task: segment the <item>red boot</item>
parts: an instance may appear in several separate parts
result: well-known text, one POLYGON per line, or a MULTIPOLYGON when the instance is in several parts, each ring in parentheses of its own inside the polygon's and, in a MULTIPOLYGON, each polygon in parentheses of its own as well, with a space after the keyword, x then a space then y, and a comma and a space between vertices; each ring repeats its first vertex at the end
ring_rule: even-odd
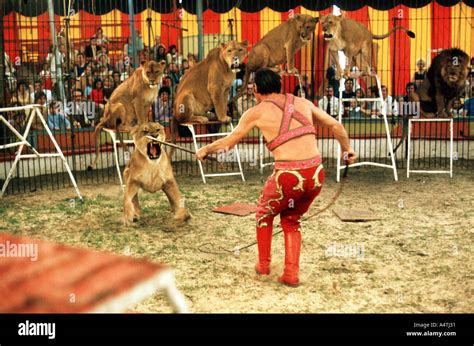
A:
POLYGON ((257 227, 257 239, 259 262, 255 266, 256 272, 261 275, 267 275, 270 273, 271 253, 272 229, 272 227, 257 227))
POLYGON ((296 287, 299 285, 299 280, 298 276, 299 270, 299 261, 301 245, 301 235, 300 231, 290 231, 284 233, 285 239, 285 266, 283 274, 278 280, 279 282, 289 286, 296 287))

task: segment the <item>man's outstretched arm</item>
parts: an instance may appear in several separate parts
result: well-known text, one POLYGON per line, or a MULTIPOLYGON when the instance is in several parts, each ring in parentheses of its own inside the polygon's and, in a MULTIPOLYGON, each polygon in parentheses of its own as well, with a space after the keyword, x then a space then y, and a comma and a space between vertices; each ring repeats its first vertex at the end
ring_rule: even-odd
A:
POLYGON ((236 128, 227 136, 215 141, 214 142, 199 149, 196 155, 196 159, 203 161, 207 155, 214 153, 220 150, 227 150, 231 149, 251 130, 255 127, 256 121, 256 114, 254 108, 251 108, 244 113, 241 118, 236 128))

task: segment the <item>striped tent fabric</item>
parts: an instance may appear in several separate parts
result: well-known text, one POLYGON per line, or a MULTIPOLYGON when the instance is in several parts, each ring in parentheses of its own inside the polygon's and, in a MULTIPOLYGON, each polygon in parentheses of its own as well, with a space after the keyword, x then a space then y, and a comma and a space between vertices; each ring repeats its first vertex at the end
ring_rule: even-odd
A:
MULTIPOLYGON (((473 8, 463 2, 447 7, 437 2, 429 2, 423 7, 411 8, 401 4, 387 10, 376 9, 367 5, 352 11, 343 11, 343 15, 357 20, 368 26, 373 33, 382 34, 388 32, 395 24, 409 28, 417 34, 416 39, 410 39, 401 32, 382 40, 377 40, 378 48, 375 57, 379 74, 391 93, 403 94, 406 83, 410 81, 416 69, 416 60, 423 59, 429 64, 434 55, 441 49, 451 47, 458 47, 467 52, 470 56, 474 56, 474 36, 472 32, 473 8)), ((282 12, 266 7, 257 12, 247 12, 235 7, 224 13, 215 12, 210 9, 204 10, 203 19, 204 49, 205 53, 220 43, 231 39, 248 40, 251 46, 271 30, 292 16, 300 13, 319 16, 332 12, 331 7, 320 11, 310 10, 303 6, 296 6, 288 11, 282 12)), ((146 46, 153 45, 155 37, 160 36, 162 44, 168 47, 173 44, 178 46, 185 57, 187 53, 198 53, 198 16, 182 7, 168 13, 160 13, 148 8, 134 15, 134 26, 140 32, 146 46)), ((16 12, 11 12, 3 17, 3 26, 5 41, 5 50, 12 61, 44 62, 49 50, 51 34, 47 11, 33 18, 16 12)), ((74 11, 70 17, 70 36, 73 43, 85 45, 98 27, 102 27, 106 35, 114 42, 110 51, 111 57, 119 55, 126 40, 130 35, 130 19, 128 14, 116 8, 102 15, 96 15, 84 10, 74 11)), ((318 24, 317 34, 312 43, 303 48, 296 56, 296 66, 301 72, 313 71, 308 77, 311 84, 320 85, 323 81, 325 68, 324 63, 325 45, 321 35, 321 29, 318 24)), ((55 15, 55 22, 57 30, 65 26, 65 16, 55 15)))

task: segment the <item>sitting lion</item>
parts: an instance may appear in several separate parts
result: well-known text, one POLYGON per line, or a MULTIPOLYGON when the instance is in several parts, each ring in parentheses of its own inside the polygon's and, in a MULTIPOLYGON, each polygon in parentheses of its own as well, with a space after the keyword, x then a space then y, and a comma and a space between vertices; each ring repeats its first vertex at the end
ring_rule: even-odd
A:
POLYGON ((436 114, 440 117, 446 117, 451 116, 450 112, 454 99, 461 97, 465 87, 465 83, 468 73, 469 56, 463 51, 457 48, 453 48, 444 50, 434 58, 423 81, 417 89, 416 94, 410 99, 415 102, 420 101, 421 111, 425 117, 432 117, 436 114))
MULTIPOLYGON (((103 115, 95 130, 96 156, 92 166, 95 167, 100 153, 99 143, 100 131, 104 128, 109 128, 124 131, 129 131, 131 127, 136 123, 140 124, 148 121, 147 116, 148 109, 157 98, 158 94, 158 85, 160 84, 166 65, 165 61, 158 62, 152 61, 148 61, 141 66, 127 79, 116 88, 113 92, 108 103, 106 104, 103 115)), ((122 141, 121 135, 120 140, 122 141)))
POLYGON ((298 14, 271 30, 254 45, 249 53, 244 80, 244 91, 251 74, 261 68, 271 68, 277 71, 279 70, 278 65, 286 63, 286 68, 288 73, 293 74, 298 73, 294 65, 294 58, 296 53, 305 45, 309 42, 316 27, 319 18, 303 14, 298 14))
POLYGON ((124 172, 124 178, 126 187, 124 197, 124 221, 126 225, 139 219, 140 213, 140 209, 138 197, 138 193, 142 189, 148 192, 154 192, 163 190, 167 196, 174 214, 174 220, 179 224, 191 218, 184 206, 184 202, 173 174, 173 170, 166 152, 158 142, 154 142, 146 136, 151 136, 165 142, 165 134, 164 127, 157 123, 150 122, 135 126, 131 131, 135 145, 135 149, 127 166, 124 172))
POLYGON ((411 31, 403 27, 399 26, 394 27, 387 33, 383 35, 375 35, 370 32, 367 27, 358 21, 340 16, 336 16, 331 13, 320 18, 322 29, 324 39, 328 42, 328 46, 329 54, 336 63, 336 78, 339 79, 342 77, 342 69, 339 62, 338 51, 342 50, 346 56, 347 60, 346 66, 344 72, 344 76, 349 76, 349 72, 352 64, 355 64, 356 57, 360 54, 362 58, 362 63, 366 65, 368 74, 373 73, 372 64, 372 45, 374 39, 383 39, 388 37, 397 30, 403 30, 410 38, 414 38, 415 34, 411 31))
POLYGON ((227 115, 227 106, 230 89, 235 79, 235 71, 234 67, 238 66, 246 55, 247 41, 242 42, 232 41, 227 43, 223 43, 210 51, 204 60, 200 62, 191 69, 183 76, 179 84, 176 92, 174 117, 179 122, 197 122, 204 123, 210 120, 203 115, 214 107, 218 121, 227 122, 231 120, 227 115))

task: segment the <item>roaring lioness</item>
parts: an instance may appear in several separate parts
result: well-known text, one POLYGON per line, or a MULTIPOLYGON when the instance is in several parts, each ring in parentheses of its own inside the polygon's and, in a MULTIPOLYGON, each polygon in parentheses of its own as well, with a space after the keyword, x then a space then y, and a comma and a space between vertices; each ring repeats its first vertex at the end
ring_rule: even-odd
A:
POLYGON ((328 42, 328 48, 330 55, 336 63, 336 78, 339 79, 342 77, 342 69, 339 60, 338 51, 342 50, 346 56, 347 62, 344 72, 344 76, 349 76, 349 72, 352 64, 355 64, 355 60, 357 55, 361 54, 363 64, 367 65, 367 72, 372 74, 372 44, 374 39, 383 39, 388 37, 397 30, 403 30, 410 38, 414 38, 415 34, 411 31, 403 27, 399 26, 394 27, 387 33, 383 35, 375 35, 370 32, 367 27, 358 21, 340 16, 336 16, 331 13, 320 18, 322 29, 324 39, 328 42))
POLYGON ((191 218, 184 206, 184 201, 177 185, 169 159, 165 151, 159 143, 151 140, 146 136, 152 136, 164 142, 166 137, 163 125, 150 122, 135 126, 131 131, 136 148, 124 172, 124 176, 126 188, 124 198, 124 223, 127 225, 139 219, 140 213, 140 209, 138 197, 138 193, 142 189, 148 192, 156 192, 162 189, 167 196, 174 214, 175 221, 179 224, 191 218))
POLYGON ((180 82, 176 93, 174 117, 179 122, 197 122, 204 123, 209 121, 209 118, 204 116, 206 112, 210 110, 214 107, 218 121, 227 122, 231 120, 227 115, 227 103, 231 86, 236 77, 235 69, 242 61, 247 54, 248 41, 241 42, 231 41, 227 43, 223 43, 209 52, 205 59, 197 64, 184 75, 180 82))
POLYGON ((319 20, 319 18, 303 14, 298 14, 271 30, 256 43, 252 48, 249 53, 245 76, 243 85, 246 86, 249 80, 250 74, 261 68, 271 68, 279 71, 278 65, 286 63, 287 72, 293 74, 298 72, 294 65, 294 59, 296 52, 309 42, 319 20))
POLYGON ((109 101, 105 106, 104 113, 100 121, 95 130, 96 156, 92 166, 95 167, 100 153, 99 142, 100 132, 102 128, 109 128, 122 131, 129 131, 133 125, 147 122, 147 111, 152 104, 157 98, 158 94, 158 90, 166 65, 165 61, 156 62, 154 61, 148 61, 141 66, 127 79, 114 90, 109 101))

